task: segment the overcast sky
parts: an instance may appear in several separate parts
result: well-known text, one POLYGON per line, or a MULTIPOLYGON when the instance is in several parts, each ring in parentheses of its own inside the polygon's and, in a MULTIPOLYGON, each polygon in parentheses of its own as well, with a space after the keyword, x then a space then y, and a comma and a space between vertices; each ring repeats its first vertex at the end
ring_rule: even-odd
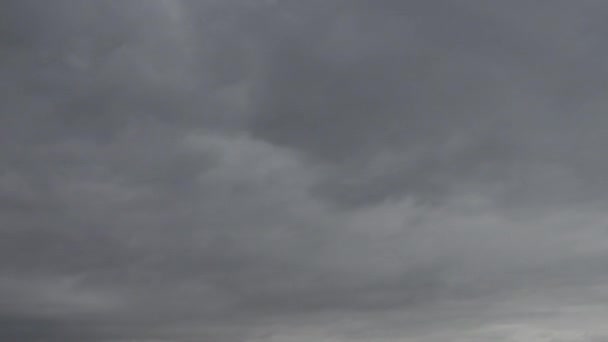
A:
POLYGON ((491 342, 608 342, 608 161, 605 150, 608 145, 608 1, 590 0, 0 0, 0 340, 10 342, 491 342))

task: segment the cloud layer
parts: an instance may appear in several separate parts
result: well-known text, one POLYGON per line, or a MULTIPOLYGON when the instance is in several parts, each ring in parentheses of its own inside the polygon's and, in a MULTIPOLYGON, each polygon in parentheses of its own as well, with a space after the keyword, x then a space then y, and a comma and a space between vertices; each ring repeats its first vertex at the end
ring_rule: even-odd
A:
POLYGON ((59 0, 51 2, 7 0, 0 4, 0 338, 9 341, 396 341, 429 342, 458 341, 606 341, 608 250, 606 200, 608 163, 602 150, 608 142, 604 37, 608 5, 601 1, 447 1, 347 0, 206 1, 172 0, 131 1, 59 0))

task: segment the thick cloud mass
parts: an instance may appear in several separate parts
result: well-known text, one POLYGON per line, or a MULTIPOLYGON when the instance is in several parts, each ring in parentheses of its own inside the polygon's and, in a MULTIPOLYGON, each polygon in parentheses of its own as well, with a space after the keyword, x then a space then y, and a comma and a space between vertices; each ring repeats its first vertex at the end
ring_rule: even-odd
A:
POLYGON ((0 1, 0 341, 173 341, 291 341, 532 342, 607 341, 608 257, 608 165, 603 148, 608 145, 606 32, 608 5, 605 1, 291 0, 160 0, 138 1, 108 0, 0 1))

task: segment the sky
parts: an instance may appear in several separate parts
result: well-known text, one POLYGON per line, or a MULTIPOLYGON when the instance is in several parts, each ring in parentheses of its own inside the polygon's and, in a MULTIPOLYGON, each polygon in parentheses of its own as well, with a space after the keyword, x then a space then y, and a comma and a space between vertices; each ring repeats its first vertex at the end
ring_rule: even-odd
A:
POLYGON ((608 195, 608 115, 607 2, 599 0, 146 0, 1 0, 0 5, 0 340, 26 342, 553 342, 608 342, 608 195))

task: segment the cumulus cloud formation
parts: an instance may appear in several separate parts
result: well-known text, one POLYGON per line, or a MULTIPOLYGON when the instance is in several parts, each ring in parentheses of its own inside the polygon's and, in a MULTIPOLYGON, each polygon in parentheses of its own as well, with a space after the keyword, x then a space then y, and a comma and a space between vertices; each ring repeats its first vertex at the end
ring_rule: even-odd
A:
POLYGON ((0 341, 167 341, 413 341, 597 342, 607 340, 608 265, 607 163, 603 149, 608 143, 604 34, 608 4, 602 1, 401 1, 393 0, 229 1, 11 0, 0 2, 0 341))

